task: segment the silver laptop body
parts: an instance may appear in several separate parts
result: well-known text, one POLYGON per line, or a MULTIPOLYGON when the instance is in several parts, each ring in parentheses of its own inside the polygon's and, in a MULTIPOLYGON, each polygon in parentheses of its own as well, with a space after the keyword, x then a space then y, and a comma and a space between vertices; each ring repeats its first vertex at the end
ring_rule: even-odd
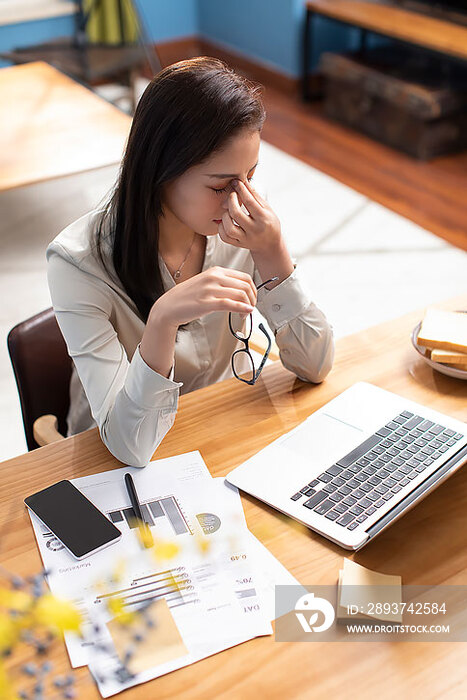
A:
POLYGON ((370 384, 362 382, 355 384, 311 415, 301 424, 276 440, 228 474, 227 481, 295 519, 346 549, 358 550, 436 488, 467 461, 467 424, 370 384))

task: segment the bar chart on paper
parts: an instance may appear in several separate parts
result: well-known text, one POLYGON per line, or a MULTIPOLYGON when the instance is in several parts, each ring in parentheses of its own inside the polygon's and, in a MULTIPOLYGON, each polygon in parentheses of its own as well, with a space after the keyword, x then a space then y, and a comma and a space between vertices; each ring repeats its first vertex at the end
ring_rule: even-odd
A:
MULTIPOLYGON (((144 520, 150 527, 154 527, 157 535, 163 539, 170 539, 175 535, 194 534, 188 519, 184 514, 181 506, 176 497, 172 495, 141 503, 141 508, 144 520)), ((125 529, 130 530, 138 527, 133 507, 124 507, 120 509, 113 509, 105 513, 110 520, 122 531, 125 529)), ((64 546, 60 541, 47 527, 40 523, 38 527, 42 537, 45 541, 47 549, 51 552, 59 552, 64 551, 64 546)))
MULTIPOLYGON (((156 530, 160 536, 165 535, 169 536, 176 535, 182 535, 186 533, 193 534, 187 519, 184 515, 180 504, 175 496, 169 496, 154 500, 144 501, 141 502, 141 509, 144 521, 151 527, 156 527, 156 530), (170 529, 166 528, 169 524, 170 529), (165 534, 162 530, 166 530, 165 534)), ((122 526, 134 529, 137 525, 134 511, 132 507, 129 507, 121 509, 108 511, 107 515, 121 530, 122 526)))
POLYGON ((131 579, 129 586, 96 596, 94 602, 97 604, 109 599, 118 597, 125 607, 151 602, 164 597, 170 608, 191 603, 199 602, 199 598, 194 586, 190 571, 184 566, 179 566, 166 570, 149 572, 145 575, 141 574, 131 579))

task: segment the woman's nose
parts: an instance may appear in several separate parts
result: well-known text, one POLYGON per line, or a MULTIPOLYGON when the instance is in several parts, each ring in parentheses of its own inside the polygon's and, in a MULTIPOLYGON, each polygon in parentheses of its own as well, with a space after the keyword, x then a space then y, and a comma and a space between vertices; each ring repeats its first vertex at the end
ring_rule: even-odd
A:
POLYGON ((222 203, 222 207, 227 210, 229 206, 229 199, 231 196, 233 191, 229 188, 224 198, 222 203))
POLYGON ((230 185, 227 190, 227 192, 224 199, 222 203, 222 207, 226 209, 228 209, 229 203, 229 199, 233 196, 234 198, 237 197, 237 204, 238 202, 238 198, 235 191, 230 185))

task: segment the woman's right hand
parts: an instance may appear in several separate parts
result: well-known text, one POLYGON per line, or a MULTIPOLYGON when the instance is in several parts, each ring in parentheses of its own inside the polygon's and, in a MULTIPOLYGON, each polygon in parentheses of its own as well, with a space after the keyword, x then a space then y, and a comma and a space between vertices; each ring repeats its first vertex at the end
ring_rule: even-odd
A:
POLYGON ((156 300, 149 315, 148 325, 156 324, 171 328, 177 328, 181 325, 202 317, 211 312, 215 311, 236 312, 242 314, 250 314, 256 304, 257 291, 253 281, 249 274, 235 270, 218 267, 212 267, 173 287, 156 300))
POLYGON ((176 334, 179 326, 202 317, 211 312, 216 311, 236 312, 242 314, 250 314, 256 303, 256 288, 250 275, 239 271, 217 267, 213 267, 175 286, 163 294, 152 306, 140 345, 141 356, 148 366, 163 376, 168 377, 173 363, 176 334))

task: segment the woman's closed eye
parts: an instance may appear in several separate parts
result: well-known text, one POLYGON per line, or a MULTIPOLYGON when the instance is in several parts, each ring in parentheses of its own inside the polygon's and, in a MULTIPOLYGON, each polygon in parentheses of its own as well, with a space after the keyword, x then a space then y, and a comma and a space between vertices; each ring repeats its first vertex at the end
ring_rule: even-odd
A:
MULTIPOLYGON (((228 187, 227 185, 226 187, 217 189, 216 188, 212 188, 215 193, 220 194, 227 191, 228 187)), ((251 182, 252 178, 253 180, 253 175, 251 178, 247 178, 248 182, 251 182)))

